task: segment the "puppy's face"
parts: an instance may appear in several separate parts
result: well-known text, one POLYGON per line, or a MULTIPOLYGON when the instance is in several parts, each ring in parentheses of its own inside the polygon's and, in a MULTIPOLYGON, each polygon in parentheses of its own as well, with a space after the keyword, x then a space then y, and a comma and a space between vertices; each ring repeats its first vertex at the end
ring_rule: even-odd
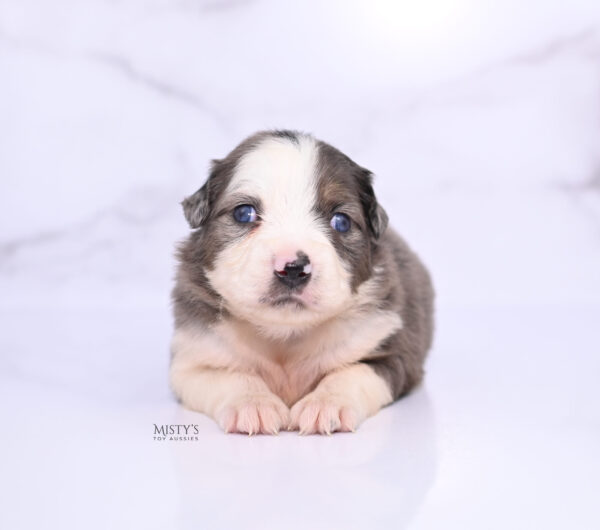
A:
POLYGON ((191 226, 200 229, 192 235, 195 257, 211 287, 221 297, 228 311, 275 333, 278 327, 295 329, 312 325, 335 315, 345 308, 361 283, 371 276, 371 258, 376 240, 386 227, 387 217, 375 200, 371 184, 371 174, 334 148, 309 136, 285 131, 258 133, 244 142, 223 160, 215 161, 207 184, 183 202, 185 214, 191 226))

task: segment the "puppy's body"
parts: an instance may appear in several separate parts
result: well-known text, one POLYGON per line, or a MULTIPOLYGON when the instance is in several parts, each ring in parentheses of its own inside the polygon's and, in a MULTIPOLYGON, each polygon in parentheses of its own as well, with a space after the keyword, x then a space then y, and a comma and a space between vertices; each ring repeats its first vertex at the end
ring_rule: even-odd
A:
POLYGON ((354 430, 362 420, 410 390, 422 377, 424 359, 431 342, 433 294, 428 274, 420 261, 390 228, 386 229, 387 217, 373 196, 370 173, 330 146, 309 136, 285 131, 260 133, 246 140, 224 159, 216 162, 206 184, 183 203, 187 219, 195 230, 179 250, 180 265, 174 290, 175 330, 172 345, 171 385, 185 406, 211 415, 225 431, 271 433, 290 426, 304 432, 328 433, 337 430, 354 430))

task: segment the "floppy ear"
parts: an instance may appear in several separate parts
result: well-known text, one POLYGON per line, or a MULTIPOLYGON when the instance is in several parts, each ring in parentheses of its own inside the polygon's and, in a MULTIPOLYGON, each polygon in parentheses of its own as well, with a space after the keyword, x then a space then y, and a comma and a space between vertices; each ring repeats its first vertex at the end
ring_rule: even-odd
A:
POLYGON ((369 219, 370 227, 372 232, 375 239, 379 239, 379 238, 385 231, 388 225, 388 221, 389 219, 387 214, 381 205, 375 200, 375 208, 371 212, 369 219))
POLYGON ((377 240, 384 233, 388 223, 388 217, 386 212, 377 201, 372 185, 372 173, 364 168, 360 177, 360 197, 367 222, 368 227, 373 239, 377 240))
POLYGON ((192 229, 199 228, 206 220, 210 211, 209 204, 209 180, 202 187, 193 194, 182 201, 181 204, 183 208, 185 217, 192 229))
POLYGON ((181 202, 184 212, 185 217, 191 228, 195 229, 200 227, 207 221, 213 207, 219 196, 223 193, 227 179, 223 178, 227 169, 224 165, 222 160, 213 159, 211 163, 211 169, 207 180, 201 188, 181 202))

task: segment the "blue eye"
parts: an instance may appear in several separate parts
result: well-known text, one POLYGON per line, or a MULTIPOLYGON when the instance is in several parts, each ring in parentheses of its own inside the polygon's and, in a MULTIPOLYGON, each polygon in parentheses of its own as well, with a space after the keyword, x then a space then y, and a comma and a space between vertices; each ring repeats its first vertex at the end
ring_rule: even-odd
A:
POLYGON ((246 223, 255 222, 257 219, 257 213, 254 207, 250 205, 240 205, 235 208, 233 212, 233 216, 236 221, 240 223, 246 223))
POLYGON ((350 229, 351 223, 350 218, 346 214, 340 213, 335 213, 332 218, 330 222, 330 226, 335 230, 339 232, 346 232, 350 229))

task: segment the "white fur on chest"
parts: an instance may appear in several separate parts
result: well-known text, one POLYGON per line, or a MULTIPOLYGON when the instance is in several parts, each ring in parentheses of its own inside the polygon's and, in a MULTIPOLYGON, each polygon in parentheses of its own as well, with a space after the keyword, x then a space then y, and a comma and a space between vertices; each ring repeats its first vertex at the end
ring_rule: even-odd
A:
POLYGON ((173 340, 173 348, 177 353, 173 363, 229 370, 259 375, 273 392, 290 405, 312 390, 324 375, 358 361, 376 349, 382 341, 400 328, 402 324, 398 314, 387 311, 372 311, 368 313, 358 311, 345 314, 295 337, 280 341, 261 336, 251 324, 232 320, 224 321, 209 329, 201 330, 188 327, 177 330, 173 340))

